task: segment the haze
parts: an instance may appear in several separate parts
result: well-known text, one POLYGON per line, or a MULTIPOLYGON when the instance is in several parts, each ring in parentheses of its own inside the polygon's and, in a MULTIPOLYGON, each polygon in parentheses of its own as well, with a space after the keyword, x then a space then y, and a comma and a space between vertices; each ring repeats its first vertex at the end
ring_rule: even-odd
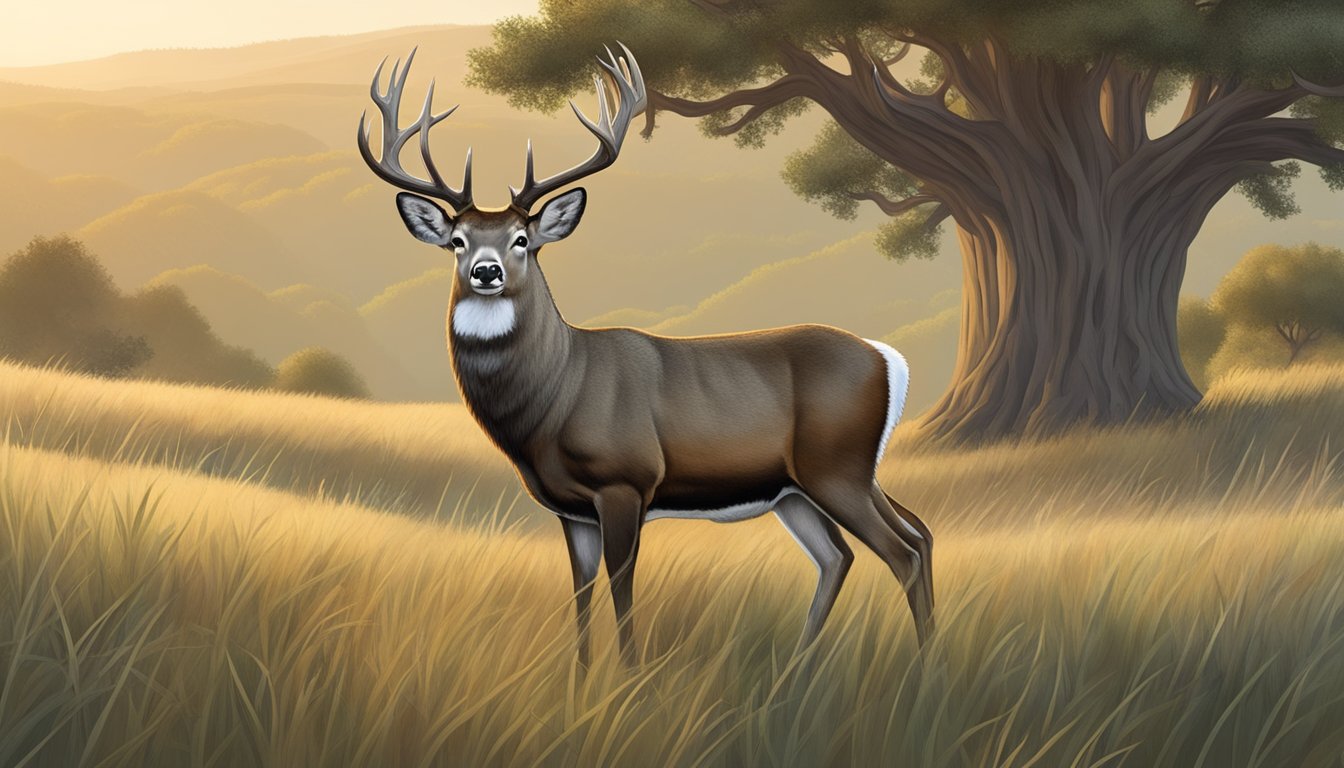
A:
POLYGON ((84 60, 127 51, 164 48, 193 48, 235 46, 268 40, 364 32, 371 30, 425 24, 485 25, 505 16, 534 12, 537 0, 496 0, 488 4, 463 0, 403 0, 394 4, 374 4, 352 0, 333 0, 322 4, 321 13, 314 13, 313 4, 291 0, 234 0, 228 3, 186 3, 175 0, 129 0, 113 3, 96 0, 72 0, 62 3, 58 19, 49 5, 38 3, 16 3, 6 11, 6 23, 0 27, 0 66, 15 67, 84 60))

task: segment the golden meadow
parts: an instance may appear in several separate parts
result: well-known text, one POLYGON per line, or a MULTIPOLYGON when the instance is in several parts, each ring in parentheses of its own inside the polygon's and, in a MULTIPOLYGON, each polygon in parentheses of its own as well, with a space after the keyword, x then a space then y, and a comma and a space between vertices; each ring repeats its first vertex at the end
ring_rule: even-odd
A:
POLYGON ((557 526, 519 496, 510 472, 459 406, 374 404, 82 378, 62 372, 0 366, 0 405, 7 431, 0 462, 0 765, 726 765, 1275 766, 1339 765, 1344 746, 1344 498, 1336 435, 1344 434, 1344 368, 1305 367, 1224 377, 1195 414, 1172 422, 1076 432, 1048 441, 956 450, 925 447, 903 432, 879 474, 886 488, 934 527, 938 633, 921 655, 894 578, 863 551, 821 643, 801 656, 793 651, 814 580, 812 566, 772 518, 732 526, 664 520, 648 526, 637 584, 637 631, 644 663, 631 673, 615 659, 610 605, 598 604, 596 665, 585 676, 575 669, 568 565, 557 526))

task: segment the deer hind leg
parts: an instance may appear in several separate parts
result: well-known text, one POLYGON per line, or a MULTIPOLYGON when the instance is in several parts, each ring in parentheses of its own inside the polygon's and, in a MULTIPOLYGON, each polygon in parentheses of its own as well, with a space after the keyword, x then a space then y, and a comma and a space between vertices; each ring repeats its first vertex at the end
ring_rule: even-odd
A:
POLYGON ((799 494, 789 494, 776 503, 775 514, 786 529, 818 569, 818 582, 800 642, 800 649, 809 646, 818 636, 834 605, 853 560, 853 554, 836 525, 807 498, 799 494))
POLYGON ((931 631, 932 613, 931 591, 925 580, 919 550, 909 544, 889 523, 870 491, 868 480, 861 483, 841 483, 833 481, 825 484, 804 486, 804 490, 833 519, 857 538, 883 560, 903 586, 914 620, 918 641, 922 647, 931 631))
POLYGON ((934 607, 934 586, 932 570, 932 559, 933 537, 929 529, 921 519, 883 491, 874 480, 873 487, 874 503, 887 519, 889 524, 906 542, 919 553, 922 567, 921 573, 928 592, 929 611, 934 607))

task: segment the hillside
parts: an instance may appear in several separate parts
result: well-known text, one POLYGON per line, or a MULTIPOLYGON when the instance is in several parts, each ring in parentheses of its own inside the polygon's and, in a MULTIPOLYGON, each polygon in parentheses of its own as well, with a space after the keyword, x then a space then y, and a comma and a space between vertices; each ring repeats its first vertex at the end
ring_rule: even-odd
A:
POLYGON ((453 509, 469 499, 478 507, 513 503, 520 491, 514 473, 459 404, 380 404, 265 392, 249 392, 138 381, 111 381, 0 362, 0 409, 10 441, 36 449, 64 451, 96 461, 135 464, 229 478, 293 493, 356 500, 366 505, 423 516, 453 509))
MULTIPOLYGON (((35 235, 71 230, 87 238, 125 288, 137 288, 168 271, 207 266, 271 293, 301 283, 331 300, 323 314, 349 330, 351 355, 393 361, 374 393, 384 399, 440 399, 453 396, 442 352, 445 255, 407 237, 391 205, 394 192, 364 169, 351 137, 377 61, 420 47, 407 92, 418 94, 434 77, 440 105, 463 105, 435 134, 434 152, 450 176, 468 146, 475 149, 475 185, 483 205, 503 203, 507 184, 518 183, 526 141, 533 138, 542 174, 574 162, 591 152, 590 137, 567 112, 550 116, 514 109, 504 99, 463 86, 465 51, 490 41, 488 28, 443 26, 387 30, 360 35, 291 40, 225 49, 149 51, 45 67, 0 69, 0 145, 16 159, 0 161, 0 247, 14 249, 35 235), (369 307, 360 325, 342 307, 369 307), (381 349, 360 351, 370 338, 381 349)), ((956 332, 947 313, 961 282, 954 230, 948 226, 939 258, 931 262, 888 263, 866 246, 866 236, 882 219, 866 209, 855 222, 840 221, 793 196, 778 176, 787 153, 806 144, 823 117, 814 111, 801 117, 759 151, 739 149, 731 142, 705 139, 695 122, 664 116, 652 141, 628 141, 619 164, 585 183, 591 196, 584 222, 573 237, 543 254, 547 276, 563 312, 573 323, 632 324, 674 334, 734 331, 805 321, 831 322, 867 336, 902 340, 916 369, 915 408, 932 402, 951 370, 956 332)), ((1202 296, 1251 244, 1311 240, 1344 245, 1338 197, 1309 173, 1299 182, 1300 215, 1283 222, 1264 220, 1243 198, 1232 194, 1213 211, 1190 256, 1185 290, 1202 296)), ((218 327, 251 325, 245 313, 220 304, 211 318, 218 327)), ((309 339, 311 324, 300 317, 282 337, 309 339)), ((576 101, 591 111, 594 96, 584 93, 576 101)), ((252 335, 224 340, 249 345, 252 335)))
POLYGON ((297 350, 318 345, 336 352, 347 359, 367 378, 370 385, 385 397, 411 399, 424 388, 417 381, 407 381, 408 374, 387 350, 400 348, 393 346, 385 347, 371 335, 362 317, 342 296, 314 296, 301 303, 288 302, 282 297, 292 295, 289 286, 269 295, 242 277, 221 272, 208 266, 199 265, 191 268, 169 270, 157 276, 149 285, 172 285, 180 288, 209 321, 218 334, 256 352, 273 366, 297 350))
POLYGON ((627 673, 614 658, 609 601, 596 602, 597 660, 588 675, 575 671, 568 567, 555 525, 520 532, 473 474, 497 463, 452 406, 395 406, 136 383, 111 383, 0 365, 0 411, 9 426, 0 453, 0 659, 9 671, 0 685, 0 762, 77 763, 81 754, 110 765, 175 764, 183 754, 211 754, 221 766, 520 762, 577 765, 619 763, 639 753, 722 766, 765 762, 764 744, 788 748, 783 764, 1004 763, 1006 754, 1037 756, 1042 765, 1092 764, 1123 753, 1143 765, 1316 765, 1344 750, 1344 664, 1330 651, 1344 641, 1344 583, 1331 565, 1344 556, 1344 489, 1330 437, 1344 427, 1344 368, 1231 378, 1188 420, 959 452, 897 443, 883 481, 937 531, 938 634, 920 653, 892 576, 862 551, 821 644, 802 657, 791 656, 815 571, 772 519, 729 526, 667 520, 646 529, 636 620, 644 665, 627 673))

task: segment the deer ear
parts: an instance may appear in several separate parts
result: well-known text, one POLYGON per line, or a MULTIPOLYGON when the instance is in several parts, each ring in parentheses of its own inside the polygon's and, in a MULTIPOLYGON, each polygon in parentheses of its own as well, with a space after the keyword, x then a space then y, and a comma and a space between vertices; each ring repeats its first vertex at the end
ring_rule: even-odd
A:
POLYGON ((538 215, 533 218, 535 225, 534 239, 542 243, 557 241, 566 237, 572 233, 578 224, 586 205, 586 191, 582 188, 577 188, 548 200, 538 215))
POLYGON ((453 226, 452 218, 445 210, 429 199, 409 193, 398 193, 396 200, 398 209, 407 228, 417 239, 434 245, 443 246, 448 244, 453 226))

